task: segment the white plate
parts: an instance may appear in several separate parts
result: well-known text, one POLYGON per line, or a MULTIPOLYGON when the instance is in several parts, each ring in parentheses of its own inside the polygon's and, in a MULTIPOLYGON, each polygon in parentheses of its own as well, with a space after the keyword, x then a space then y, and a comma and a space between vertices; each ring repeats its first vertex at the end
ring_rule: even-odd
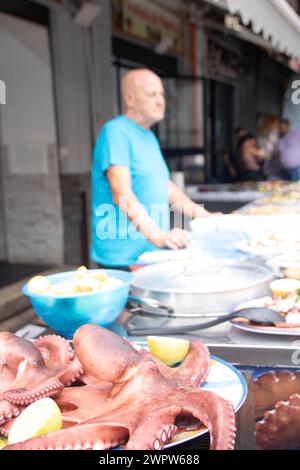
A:
POLYGON ((300 267, 300 252, 295 252, 297 253, 289 254, 284 254, 278 255, 269 260, 268 263, 269 264, 273 267, 279 269, 286 269, 294 267, 300 267))
POLYGON ((275 242, 273 246, 265 246, 261 247, 259 246, 255 246, 251 240, 240 240, 235 244, 235 248, 244 253, 245 253, 256 256, 263 257, 271 257, 279 254, 282 253, 283 249, 282 244, 281 247, 278 243, 276 244, 275 242))
POLYGON ((299 327, 280 328, 275 326, 265 327, 267 326, 261 326, 246 324, 232 320, 231 323, 234 327, 248 332, 255 333, 271 335, 292 336, 300 336, 300 324, 299 327))
MULTIPOLYGON (((229 363, 221 359, 211 355, 212 362, 211 369, 206 381, 199 387, 204 390, 212 391, 223 398, 232 402, 235 412, 237 412, 245 401, 247 394, 247 386, 245 380, 240 372, 233 366, 229 363)), ((173 438, 163 449, 182 444, 190 440, 200 436, 208 432, 204 426, 200 426, 197 430, 183 431, 177 433, 173 438)), ((136 343, 137 345, 148 350, 147 343, 140 342, 136 343)))

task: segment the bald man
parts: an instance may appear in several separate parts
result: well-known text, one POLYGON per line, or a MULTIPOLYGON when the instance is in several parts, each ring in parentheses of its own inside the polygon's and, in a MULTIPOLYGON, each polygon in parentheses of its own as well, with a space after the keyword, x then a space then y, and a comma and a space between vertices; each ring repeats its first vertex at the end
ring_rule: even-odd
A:
POLYGON ((165 114, 165 98, 163 85, 159 76, 147 69, 135 69, 126 74, 122 82, 122 93, 126 113, 106 123, 102 129, 95 147, 92 174, 92 258, 102 267, 129 269, 129 265, 135 265, 141 253, 161 248, 175 249, 187 247, 190 241, 187 233, 180 229, 170 230, 170 220, 169 205, 174 206, 178 210, 193 218, 210 215, 207 211, 194 203, 172 182, 157 139, 151 129, 154 124, 162 120, 165 114))

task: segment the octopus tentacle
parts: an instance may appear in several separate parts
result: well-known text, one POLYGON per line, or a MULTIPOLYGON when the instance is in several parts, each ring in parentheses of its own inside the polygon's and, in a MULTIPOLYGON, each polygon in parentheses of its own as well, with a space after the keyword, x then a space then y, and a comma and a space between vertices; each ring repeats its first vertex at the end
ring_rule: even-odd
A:
POLYGON ((256 423, 256 434, 257 446, 262 449, 268 450, 293 449, 299 448, 300 444, 300 394, 295 394, 286 402, 281 401, 277 403, 274 410, 265 412, 264 419, 256 423))
POLYGON ((129 439, 125 447, 126 450, 136 450, 140 449, 149 450, 160 450, 172 439, 178 427, 174 424, 176 416, 180 413, 180 408, 176 406, 160 408, 152 410, 150 415, 146 415, 141 422, 131 434, 129 439))
POLYGON ((296 393, 300 393, 300 370, 294 373, 290 371, 272 371, 259 376, 254 382, 253 389, 255 404, 256 417, 262 417, 265 411, 274 408, 275 404, 280 401, 288 400, 290 396, 296 393))
POLYGON ((172 399, 177 405, 181 407, 181 414, 186 414, 191 415, 203 423, 205 427, 209 430, 211 439, 211 450, 233 450, 235 442, 236 430, 234 409, 233 408, 232 403, 209 391, 199 390, 192 390, 188 391, 182 389, 173 395, 172 399))
MULTIPOLYGON (((9 434, 9 432, 14 422, 16 417, 14 418, 13 418, 2 425, 0 427, 0 436, 7 438, 9 434)), ((19 413, 21 412, 19 409, 19 413)))
POLYGON ((83 450, 87 449, 102 450, 110 449, 124 443, 128 436, 128 429, 124 426, 115 425, 114 423, 107 423, 87 422, 77 426, 75 426, 55 432, 36 438, 29 439, 22 442, 7 446, 2 450, 83 450))
POLYGON ((57 335, 47 335, 34 340, 34 344, 40 351, 44 360, 46 367, 51 368, 58 368, 70 362, 74 359, 74 352, 69 342, 63 338, 57 335))
POLYGON ((62 383, 54 377, 53 377, 46 380, 37 386, 29 390, 23 389, 13 389, 9 390, 4 393, 5 399, 9 402, 16 405, 22 405, 22 406, 30 404, 44 397, 50 397, 55 396, 61 392, 64 387, 62 383))
POLYGON ((76 381, 83 375, 84 371, 84 370, 81 364, 76 356, 75 356, 70 365, 63 369, 61 373, 58 374, 58 377, 62 384, 67 387, 71 385, 76 381))
POLYGON ((0 427, 8 421, 17 416, 20 414, 20 408, 11 403, 4 399, 3 398, 0 402, 0 427))
POLYGON ((199 341, 196 341, 192 343, 191 342, 188 354, 180 366, 173 368, 169 367, 150 353, 145 353, 151 355, 152 359, 154 359, 158 366, 159 370, 167 379, 176 380, 177 383, 185 386, 189 385, 194 386, 199 386, 205 381, 210 371, 211 361, 209 352, 207 346, 199 341))

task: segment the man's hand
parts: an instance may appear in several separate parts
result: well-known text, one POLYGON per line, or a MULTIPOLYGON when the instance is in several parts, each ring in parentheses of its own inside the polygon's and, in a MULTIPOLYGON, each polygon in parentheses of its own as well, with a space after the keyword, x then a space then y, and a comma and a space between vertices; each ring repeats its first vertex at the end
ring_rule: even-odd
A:
POLYGON ((155 244, 157 247, 162 248, 167 248, 175 250, 181 248, 186 248, 190 243, 190 239, 187 232, 181 229, 176 228, 166 233, 163 233, 161 237, 159 238, 155 244))

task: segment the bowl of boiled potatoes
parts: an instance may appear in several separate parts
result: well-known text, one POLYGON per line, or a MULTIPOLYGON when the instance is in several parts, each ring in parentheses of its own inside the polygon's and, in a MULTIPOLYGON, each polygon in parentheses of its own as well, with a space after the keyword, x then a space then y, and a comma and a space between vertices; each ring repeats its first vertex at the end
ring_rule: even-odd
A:
POLYGON ((83 324, 90 323, 106 326, 116 321, 121 314, 127 302, 132 273, 116 270, 88 269, 82 265, 78 270, 42 276, 35 276, 24 285, 22 291, 24 295, 28 296, 37 315, 54 331, 67 338, 71 339, 76 330, 83 324))

